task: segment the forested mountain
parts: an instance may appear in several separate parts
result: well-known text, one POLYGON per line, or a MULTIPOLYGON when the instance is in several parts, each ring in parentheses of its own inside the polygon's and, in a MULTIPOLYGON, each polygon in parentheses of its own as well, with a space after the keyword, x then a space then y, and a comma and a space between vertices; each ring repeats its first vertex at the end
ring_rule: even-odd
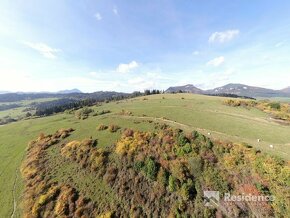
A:
POLYGON ((180 92, 195 93, 200 94, 204 92, 204 91, 198 88, 191 84, 189 84, 182 86, 178 86, 170 87, 164 92, 168 93, 172 93, 176 92, 174 93, 180 92))

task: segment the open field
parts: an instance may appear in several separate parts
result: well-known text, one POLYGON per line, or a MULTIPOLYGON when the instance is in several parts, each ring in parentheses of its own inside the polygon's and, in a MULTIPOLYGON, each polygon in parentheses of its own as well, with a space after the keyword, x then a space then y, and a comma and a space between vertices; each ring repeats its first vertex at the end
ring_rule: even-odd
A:
MULTIPOLYGON (((80 140, 91 137, 97 138, 99 146, 111 146, 119 137, 121 133, 110 133, 107 131, 97 131, 96 127, 101 124, 116 124, 123 128, 129 127, 135 129, 153 131, 154 126, 154 122, 160 123, 164 123, 189 131, 196 129, 205 134, 210 133, 210 138, 240 142, 245 142, 261 150, 283 158, 289 160, 290 154, 290 126, 283 126, 270 119, 268 115, 258 110, 254 109, 239 108, 229 107, 222 104, 224 98, 198 95, 188 94, 166 94, 162 95, 155 95, 135 98, 117 102, 112 102, 96 107, 92 107, 95 111, 110 110, 111 113, 98 116, 90 116, 85 120, 79 120, 72 114, 65 113, 43 118, 24 120, 3 126, 0 126, 0 153, 1 157, 0 170, 0 202, 1 206, 0 211, 0 217, 9 217, 13 212, 13 199, 15 198, 17 205, 15 217, 20 217, 19 200, 23 186, 19 171, 19 167, 25 153, 25 149, 29 141, 36 138, 40 132, 44 132, 45 134, 52 133, 59 129, 73 127, 76 131, 68 138, 71 140, 75 139, 80 140), (131 115, 123 115, 119 113, 123 110, 133 113, 131 115), (270 143, 274 145, 274 149, 269 147, 270 143), (259 144, 256 139, 262 139, 259 144), (147 122, 149 120, 153 123, 147 122)), ((60 175, 64 169, 59 169, 60 175)))

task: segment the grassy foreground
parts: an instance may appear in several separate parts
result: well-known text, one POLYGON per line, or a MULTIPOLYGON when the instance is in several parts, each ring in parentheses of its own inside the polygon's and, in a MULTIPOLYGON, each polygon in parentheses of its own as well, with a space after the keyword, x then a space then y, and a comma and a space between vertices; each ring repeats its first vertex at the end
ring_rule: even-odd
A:
POLYGON ((151 131, 153 127, 149 122, 142 121, 150 120, 157 122, 170 124, 174 127, 189 130, 196 129, 205 134, 210 133, 210 138, 240 142, 245 142, 250 144, 254 147, 289 160, 290 150, 290 126, 283 126, 269 119, 268 115, 256 109, 250 110, 243 108, 236 108, 228 107, 222 104, 224 98, 197 95, 187 94, 167 94, 142 97, 105 104, 99 107, 93 107, 94 111, 101 110, 110 110, 111 113, 95 117, 91 116, 85 120, 80 120, 71 114, 60 114, 49 117, 21 121, 0 127, 0 154, 1 158, 0 169, 0 217, 8 217, 14 214, 16 218, 20 216, 19 201, 23 187, 23 183, 19 171, 19 167, 25 153, 25 149, 29 141, 36 138, 41 131, 48 134, 62 128, 73 128, 76 130, 70 139, 81 139, 91 137, 97 137, 101 146, 108 146, 114 143, 119 136, 119 133, 110 134, 106 131, 98 132, 95 128, 100 124, 115 124, 121 127, 129 127, 133 129, 151 131), (132 112, 132 116, 119 114, 122 110, 132 112), (274 145, 274 149, 269 147, 270 143, 274 145), (257 143, 257 139, 261 139, 261 142, 257 143))

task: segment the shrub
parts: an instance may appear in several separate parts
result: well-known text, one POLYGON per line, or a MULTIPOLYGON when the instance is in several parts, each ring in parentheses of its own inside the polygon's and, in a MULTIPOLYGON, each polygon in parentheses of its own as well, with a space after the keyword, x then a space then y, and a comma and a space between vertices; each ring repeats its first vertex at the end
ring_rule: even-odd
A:
POLYGON ((121 128, 117 125, 111 124, 110 126, 109 124, 108 130, 113 133, 114 132, 115 132, 121 128))
POLYGON ((168 187, 170 192, 172 192, 176 191, 176 179, 171 175, 170 174, 168 181, 168 187))
POLYGON ((134 164, 133 168, 137 171, 141 171, 142 170, 144 166, 144 162, 142 161, 136 161, 134 164))
POLYGON ((180 192, 181 195, 184 200, 188 200, 189 198, 189 193, 190 195, 189 191, 189 188, 187 184, 185 183, 183 183, 181 187, 180 192))
POLYGON ((202 184, 213 189, 214 190, 218 190, 222 193, 224 193, 228 191, 228 186, 227 181, 225 181, 221 174, 221 173, 217 168, 210 166, 209 166, 204 170, 203 177, 203 178, 204 183, 202 184))
POLYGON ((97 111, 97 112, 93 114, 93 116, 97 116, 109 113, 111 113, 111 111, 109 110, 104 110, 100 111, 97 111))
POLYGON ((270 106, 271 109, 280 110, 281 108, 281 106, 279 102, 272 102, 267 105, 270 106))
POLYGON ((110 218, 114 217, 114 213, 109 211, 110 212, 103 213, 105 214, 97 215, 96 218, 110 218))
POLYGON ((94 112, 94 110, 90 108, 86 107, 83 108, 75 112, 75 114, 76 118, 80 119, 84 119, 83 120, 87 118, 88 118, 89 114, 93 112, 94 112))
POLYGON ((107 129, 109 127, 103 124, 100 124, 97 128, 98 131, 102 131, 107 129))
POLYGON ((184 147, 183 145, 183 148, 182 148, 185 153, 187 154, 191 152, 192 152, 192 148, 190 144, 188 143, 186 143, 184 147))
POLYGON ((177 140, 178 145, 180 146, 184 146, 185 144, 189 142, 189 140, 185 137, 183 133, 179 133, 177 140))
POLYGON ((192 135, 193 140, 194 139, 198 138, 198 137, 200 134, 195 130, 194 130, 191 135, 192 135))
POLYGON ((123 115, 131 116, 134 114, 132 112, 122 109, 122 111, 118 114, 123 115))
POLYGON ((123 133, 124 136, 127 137, 132 137, 134 133, 135 132, 131 129, 125 129, 123 133))
POLYGON ((188 143, 187 142, 184 146, 175 148, 176 152, 177 157, 178 156, 182 156, 186 154, 189 154, 193 150, 190 144, 188 143))
POLYGON ((203 162, 200 156, 197 156, 189 158, 188 162, 189 164, 189 168, 191 172, 191 174, 198 178, 199 177, 201 176, 202 172, 203 162))
POLYGON ((44 139, 45 138, 45 134, 42 132, 41 134, 40 132, 38 139, 37 140, 39 141, 44 139))
POLYGON ((32 116, 33 115, 29 112, 28 111, 25 115, 26 118, 27 116, 27 118, 32 116))
POLYGON ((195 187, 194 183, 191 179, 187 179, 187 181, 186 182, 182 184, 180 191, 180 193, 183 199, 185 200, 189 200, 194 192, 195 187))

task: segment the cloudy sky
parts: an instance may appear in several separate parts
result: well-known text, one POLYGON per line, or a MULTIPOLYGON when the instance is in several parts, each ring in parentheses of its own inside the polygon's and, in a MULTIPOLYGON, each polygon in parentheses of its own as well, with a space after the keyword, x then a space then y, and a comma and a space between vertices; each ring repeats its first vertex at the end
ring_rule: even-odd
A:
POLYGON ((76 88, 86 92, 101 90, 131 91, 152 88, 165 89, 170 86, 192 83, 201 88, 211 88, 229 83, 242 83, 276 89, 280 89, 290 85, 290 2, 286 0, 233 0, 187 0, 183 1, 159 0, 125 0, 86 0, 80 1, 58 0, 1 0, 0 9, 0 90, 17 91, 53 91, 76 88))

